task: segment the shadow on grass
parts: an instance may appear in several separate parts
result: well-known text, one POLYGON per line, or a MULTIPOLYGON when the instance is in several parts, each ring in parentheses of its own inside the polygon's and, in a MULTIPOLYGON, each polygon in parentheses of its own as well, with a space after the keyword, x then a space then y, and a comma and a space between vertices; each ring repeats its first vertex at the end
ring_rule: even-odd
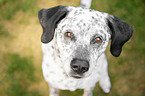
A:
POLYGON ((83 94, 83 90, 79 89, 78 89, 75 91, 64 90, 60 90, 60 96, 82 96, 83 94))
MULTIPOLYGON (((32 63, 31 58, 20 57, 18 54, 8 54, 6 55, 5 55, 3 60, 5 60, 5 63, 2 64, 5 64, 5 68, 1 70, 5 71, 4 72, 4 73, 2 77, 2 79, 0 79, 0 85, 2 85, 2 90, 0 87, 0 92, 1 96, 41 96, 40 92, 37 90, 32 89, 31 91, 30 87, 32 84, 37 82, 37 79, 35 75, 34 76, 35 70, 35 69, 32 63)), ((1 63, 0 65, 2 65, 1 63)))

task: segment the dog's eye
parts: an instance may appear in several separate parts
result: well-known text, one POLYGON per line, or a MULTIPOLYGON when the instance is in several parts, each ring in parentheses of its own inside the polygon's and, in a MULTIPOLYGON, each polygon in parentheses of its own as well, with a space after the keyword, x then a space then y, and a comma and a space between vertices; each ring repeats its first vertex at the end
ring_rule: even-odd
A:
POLYGON ((99 37, 96 37, 95 40, 96 43, 98 43, 102 41, 103 40, 99 37))
POLYGON ((100 44, 104 41, 103 40, 102 36, 97 35, 96 37, 96 35, 94 36, 93 37, 90 43, 91 44, 100 44))
POLYGON ((73 36, 71 32, 66 32, 66 34, 65 35, 70 38, 72 38, 72 36, 73 36))

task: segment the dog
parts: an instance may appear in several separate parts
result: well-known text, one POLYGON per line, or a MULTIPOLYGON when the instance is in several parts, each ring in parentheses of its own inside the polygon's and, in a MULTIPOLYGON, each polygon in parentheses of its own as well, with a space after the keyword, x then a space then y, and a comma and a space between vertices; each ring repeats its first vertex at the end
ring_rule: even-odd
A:
POLYGON ((118 57, 122 51, 122 47, 131 37, 133 33, 133 29, 132 26, 126 23, 117 17, 112 15, 94 10, 89 8, 91 4, 84 3, 85 0, 81 0, 81 7, 63 6, 57 6, 52 8, 46 9, 41 9, 38 14, 38 17, 43 30, 43 33, 41 38, 43 55, 42 68, 43 74, 45 79, 48 83, 49 87, 49 96, 59 96, 59 89, 64 90, 68 90, 73 91, 77 89, 84 89, 84 93, 83 96, 93 96, 92 92, 97 82, 99 82, 99 84, 105 93, 109 93, 111 86, 110 79, 108 73, 108 65, 106 57, 104 52, 108 44, 109 40, 111 40, 110 51, 113 56, 118 57))

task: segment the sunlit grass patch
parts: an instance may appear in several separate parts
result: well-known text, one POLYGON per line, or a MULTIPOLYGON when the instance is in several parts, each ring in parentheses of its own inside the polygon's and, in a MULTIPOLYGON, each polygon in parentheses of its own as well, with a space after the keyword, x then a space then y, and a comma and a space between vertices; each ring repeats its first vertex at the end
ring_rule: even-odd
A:
POLYGON ((18 54, 6 54, 3 59, 6 60, 2 63, 1 61, 0 65, 3 66, 5 66, 3 70, 4 75, 3 73, 1 80, 0 78, 0 80, 3 90, 3 92, 1 89, 0 93, 3 96, 41 96, 40 92, 37 90, 29 90, 29 88, 33 83, 37 82, 37 79, 39 78, 36 78, 35 73, 35 68, 31 60, 31 58, 20 57, 18 54))

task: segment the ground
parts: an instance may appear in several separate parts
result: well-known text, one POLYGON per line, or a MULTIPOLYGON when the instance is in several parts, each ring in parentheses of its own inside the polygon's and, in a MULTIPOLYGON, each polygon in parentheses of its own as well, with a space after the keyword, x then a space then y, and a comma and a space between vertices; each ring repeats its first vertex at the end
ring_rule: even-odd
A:
MULTIPOLYGON (((49 88, 42 75, 41 65, 42 59, 41 44, 40 40, 42 32, 42 29, 38 21, 38 15, 37 17, 38 11, 42 8, 48 8, 59 5, 63 5, 65 6, 69 5, 74 6, 78 6, 80 1, 72 0, 10 0, 1 0, 0 3, 0 63, 0 74, 1 72, 0 81, 0 95, 3 96, 48 96, 49 92, 48 90, 49 88)), ((108 94, 103 93, 103 92, 97 83, 94 92, 94 96, 144 96, 145 92, 145 79, 144 75, 145 71, 145 43, 144 45, 145 38, 144 27, 145 15, 144 11, 145 7, 145 1, 141 0, 115 0, 117 1, 109 0, 93 0, 91 8, 94 9, 112 14, 122 19, 133 26, 134 30, 133 37, 127 42, 123 48, 123 52, 119 58, 113 57, 109 51, 109 44, 106 51, 108 59, 109 67, 109 74, 111 79, 112 87, 111 92, 108 94)), ((80 96, 83 94, 83 90, 78 90, 74 92, 66 91, 60 91, 60 96, 80 96)))

